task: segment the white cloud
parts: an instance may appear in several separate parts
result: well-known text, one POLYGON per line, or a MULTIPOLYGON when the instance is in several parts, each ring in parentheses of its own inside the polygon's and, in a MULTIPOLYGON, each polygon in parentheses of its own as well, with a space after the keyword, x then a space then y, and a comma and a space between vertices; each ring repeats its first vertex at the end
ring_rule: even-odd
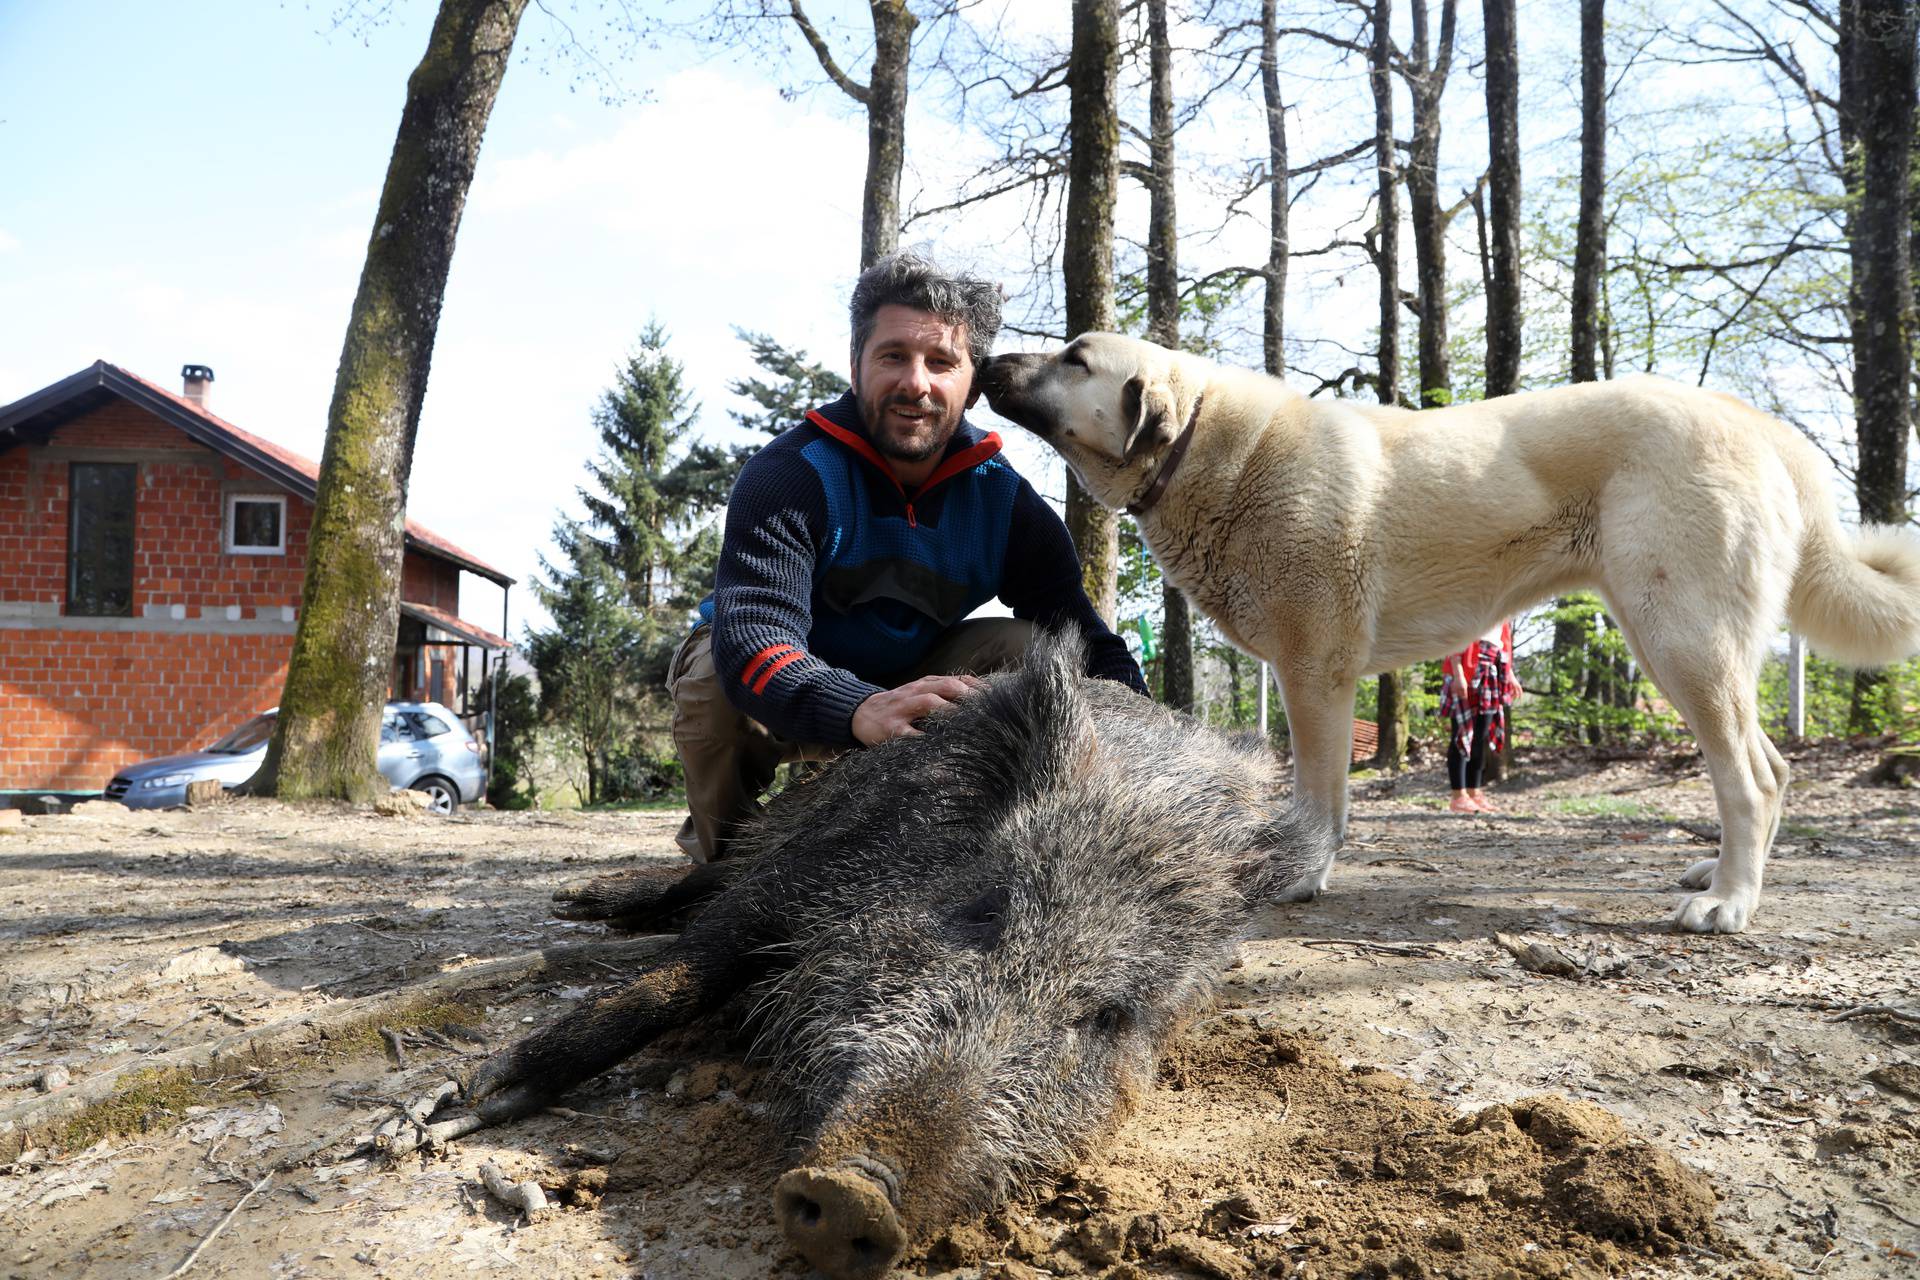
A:
POLYGON ((21 243, 18 239, 3 228, 0 228, 0 253, 15 251, 21 247, 21 243))

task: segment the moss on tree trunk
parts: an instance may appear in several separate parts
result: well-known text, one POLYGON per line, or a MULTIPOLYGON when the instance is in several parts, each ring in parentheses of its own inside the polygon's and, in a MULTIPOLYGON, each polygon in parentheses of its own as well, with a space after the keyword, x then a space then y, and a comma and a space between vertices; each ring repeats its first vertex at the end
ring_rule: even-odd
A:
POLYGON ((276 730, 256 789, 287 798, 333 797, 363 801, 385 788, 375 766, 380 720, 396 646, 411 456, 455 237, 485 129, 527 0, 443 0, 425 54, 411 78, 337 373, 312 525, 299 622, 276 730))
MULTIPOLYGON (((1113 261, 1114 214, 1118 169, 1118 114, 1115 94, 1119 58, 1117 0, 1074 0, 1068 78, 1070 96, 1069 177, 1062 262, 1067 335, 1115 328, 1113 261)), ((1089 496, 1069 470, 1067 481, 1066 522, 1081 560, 1083 581, 1090 600, 1110 626, 1116 621, 1118 556, 1117 517, 1089 496)))

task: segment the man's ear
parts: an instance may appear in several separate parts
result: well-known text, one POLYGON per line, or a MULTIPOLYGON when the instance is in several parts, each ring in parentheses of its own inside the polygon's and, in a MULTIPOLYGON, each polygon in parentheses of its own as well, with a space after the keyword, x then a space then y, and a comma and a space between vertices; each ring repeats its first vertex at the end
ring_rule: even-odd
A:
POLYGON ((979 382, 979 372, 977 364, 975 369, 964 404, 965 410, 971 410, 976 404, 982 394, 979 382))
POLYGON ((1174 422, 1176 411, 1170 387, 1164 383, 1148 383, 1139 375, 1128 380, 1123 390, 1122 419, 1132 423, 1125 447, 1125 461, 1131 462, 1144 453, 1171 443, 1176 433, 1174 422))

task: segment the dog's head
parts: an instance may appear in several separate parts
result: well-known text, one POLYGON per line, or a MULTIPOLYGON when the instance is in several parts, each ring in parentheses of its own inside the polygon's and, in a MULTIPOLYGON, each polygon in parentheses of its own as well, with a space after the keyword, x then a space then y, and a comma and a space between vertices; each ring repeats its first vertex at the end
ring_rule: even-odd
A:
POLYGON ((1152 484, 1159 462, 1183 427, 1179 357, 1154 343, 1114 334, 1087 332, 1054 354, 1015 354, 993 357, 981 365, 975 380, 996 413, 1046 440, 1062 455, 1087 491, 1104 505, 1117 508, 1135 502, 1152 484))

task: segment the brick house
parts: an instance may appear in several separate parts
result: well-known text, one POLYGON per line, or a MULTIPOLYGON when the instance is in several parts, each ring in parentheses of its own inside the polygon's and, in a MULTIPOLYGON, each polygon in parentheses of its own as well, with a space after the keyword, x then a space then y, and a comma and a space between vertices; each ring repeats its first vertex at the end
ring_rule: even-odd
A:
MULTIPOLYGON (((292 646, 318 474, 317 464, 218 418, 206 406, 211 369, 187 365, 182 395, 102 361, 0 409, 0 789, 97 790, 121 765, 204 745, 279 700, 292 646)), ((411 520, 407 525, 400 631, 390 696, 439 700, 479 725, 485 709, 469 704, 488 656, 506 649, 505 640, 458 618, 460 574, 469 572, 507 588, 511 578, 411 520)))

